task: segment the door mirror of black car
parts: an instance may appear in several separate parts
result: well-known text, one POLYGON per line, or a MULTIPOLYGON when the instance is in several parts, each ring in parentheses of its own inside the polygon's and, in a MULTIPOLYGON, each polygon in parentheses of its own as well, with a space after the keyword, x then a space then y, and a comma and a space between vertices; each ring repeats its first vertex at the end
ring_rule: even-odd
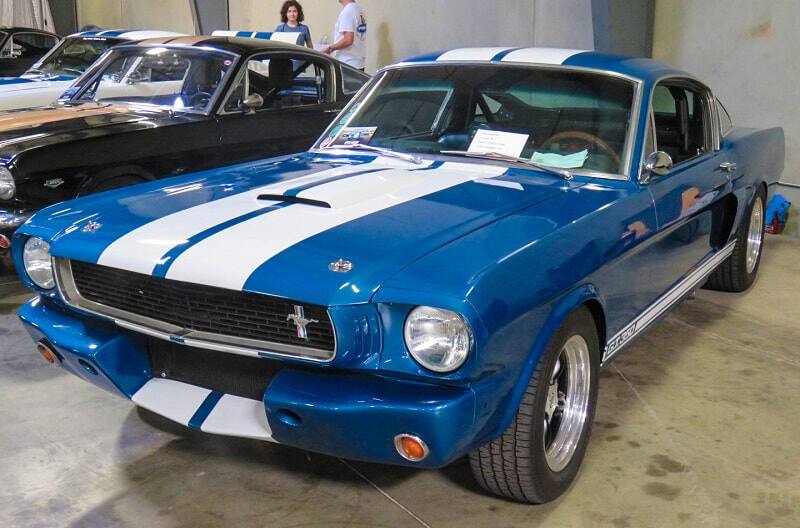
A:
POLYGON ((662 177, 670 173, 673 167, 673 161, 670 155, 662 151, 658 151, 650 154, 646 159, 644 169, 640 178, 641 183, 649 183, 651 173, 662 177))
POLYGON ((242 107, 249 113, 254 112, 264 106, 264 100, 262 96, 256 93, 246 96, 242 102, 242 107))
POLYGON ((138 72, 131 72, 126 79, 126 83, 129 85, 135 85, 146 81, 145 77, 142 73, 137 71, 138 72))

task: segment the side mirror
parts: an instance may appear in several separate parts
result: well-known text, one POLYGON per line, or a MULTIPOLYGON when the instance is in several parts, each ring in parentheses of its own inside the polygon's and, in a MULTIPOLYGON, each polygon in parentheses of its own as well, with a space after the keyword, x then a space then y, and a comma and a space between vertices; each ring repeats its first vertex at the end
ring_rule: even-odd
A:
POLYGON ((663 176, 669 174, 674 166, 673 161, 670 155, 662 151, 658 151, 650 154, 645 161, 644 171, 640 180, 643 183, 647 183, 650 179, 650 174, 654 174, 659 176, 663 176))
POLYGON ((127 81, 126 79, 126 84, 131 85, 135 85, 141 83, 145 81, 145 76, 140 72, 133 72, 128 75, 127 81))
POLYGON ((242 107, 248 112, 254 112, 258 109, 262 108, 264 104, 264 100, 262 96, 256 93, 246 96, 242 102, 242 107))

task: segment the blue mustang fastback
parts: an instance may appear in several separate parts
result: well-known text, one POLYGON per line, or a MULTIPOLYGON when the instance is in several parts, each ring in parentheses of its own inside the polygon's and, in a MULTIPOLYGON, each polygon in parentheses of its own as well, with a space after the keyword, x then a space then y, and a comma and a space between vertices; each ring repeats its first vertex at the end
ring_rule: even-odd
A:
POLYGON ((764 204, 785 163, 783 131, 734 128, 726 111, 708 88, 692 76, 654 61, 568 50, 483 48, 461 49, 409 60, 382 70, 349 105, 309 152, 218 169, 77 199, 40 211, 18 230, 13 247, 20 275, 38 294, 19 314, 45 359, 98 386, 179 423, 211 433, 268 440, 349 459, 435 468, 468 454, 476 478, 488 491, 521 501, 541 504, 562 494, 575 477, 587 446, 597 399, 598 374, 628 343, 699 286, 742 292, 752 284, 759 268, 764 228, 764 204))

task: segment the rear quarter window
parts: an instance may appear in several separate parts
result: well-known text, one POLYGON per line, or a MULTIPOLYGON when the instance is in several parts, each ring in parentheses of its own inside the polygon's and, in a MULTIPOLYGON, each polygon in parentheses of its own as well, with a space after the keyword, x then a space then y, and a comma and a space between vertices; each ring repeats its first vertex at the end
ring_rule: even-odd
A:
POLYGON ((361 72, 348 67, 341 67, 343 86, 343 93, 350 95, 356 93, 369 79, 370 77, 361 72))
POLYGON ((717 101, 717 105, 720 123, 721 133, 724 137, 733 127, 732 120, 729 114, 723 104, 719 101, 717 101))

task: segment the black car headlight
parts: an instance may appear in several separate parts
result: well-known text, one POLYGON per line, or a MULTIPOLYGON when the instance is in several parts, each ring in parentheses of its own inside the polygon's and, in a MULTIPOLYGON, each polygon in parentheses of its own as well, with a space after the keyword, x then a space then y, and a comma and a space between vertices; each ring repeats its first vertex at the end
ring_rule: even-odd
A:
POLYGON ((405 343, 412 357, 421 365, 427 369, 441 373, 454 371, 460 367, 466 360, 471 347, 472 337, 471 329, 465 319, 458 313, 443 309, 425 306, 421 306, 412 310, 406 319, 404 331, 405 343))
POLYGON ((13 176, 8 168, 0 165, 0 200, 9 200, 15 197, 16 191, 16 185, 13 176))
POLYGON ((50 253, 50 244, 41 238, 35 237, 31 237, 25 243, 23 251, 23 261, 26 274, 38 287, 48 290, 54 288, 55 284, 52 261, 50 253))

